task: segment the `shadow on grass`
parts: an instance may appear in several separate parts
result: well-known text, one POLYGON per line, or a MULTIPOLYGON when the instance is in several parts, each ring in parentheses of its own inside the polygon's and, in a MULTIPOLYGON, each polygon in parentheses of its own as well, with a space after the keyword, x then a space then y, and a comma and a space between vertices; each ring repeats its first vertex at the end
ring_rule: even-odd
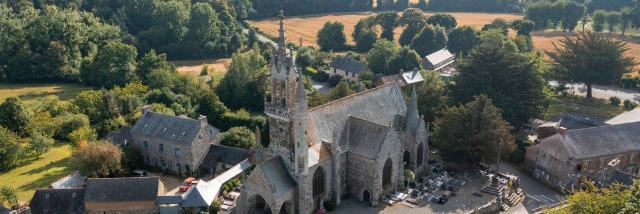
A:
POLYGON ((17 188, 18 191, 25 191, 34 190, 40 188, 45 188, 55 181, 69 174, 70 174, 71 170, 70 169, 67 169, 53 173, 48 174, 38 179, 32 181, 17 188))
POLYGON ((21 173, 20 175, 31 175, 41 173, 45 171, 53 168, 64 167, 71 168, 67 166, 71 165, 70 164, 71 158, 69 157, 53 162, 50 162, 50 163, 34 169, 30 170, 26 172, 21 173))

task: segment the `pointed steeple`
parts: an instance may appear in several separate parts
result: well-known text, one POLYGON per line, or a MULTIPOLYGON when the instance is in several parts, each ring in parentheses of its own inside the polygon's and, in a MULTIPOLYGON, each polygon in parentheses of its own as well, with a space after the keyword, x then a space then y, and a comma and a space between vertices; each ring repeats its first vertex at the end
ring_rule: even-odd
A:
POLYGON ((408 107, 406 115, 406 126, 407 124, 406 130, 410 131, 414 131, 417 128, 419 119, 418 112, 417 98, 415 85, 413 85, 412 93, 411 96, 411 100, 408 107))
POLYGON ((284 17, 285 19, 283 10, 280 10, 279 19, 280 19, 279 24, 279 37, 277 43, 278 41, 278 48, 281 54, 286 54, 286 39, 285 34, 284 19, 284 17))
POLYGON ((306 91, 304 87, 304 82, 303 78, 304 78, 301 74, 298 78, 297 84, 295 101, 298 103, 302 104, 307 105, 307 98, 306 91))

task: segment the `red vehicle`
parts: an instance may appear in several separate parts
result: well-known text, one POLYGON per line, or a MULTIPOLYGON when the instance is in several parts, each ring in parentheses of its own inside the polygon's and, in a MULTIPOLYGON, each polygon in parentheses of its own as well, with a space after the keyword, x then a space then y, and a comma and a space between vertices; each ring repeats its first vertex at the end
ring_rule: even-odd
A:
POLYGON ((194 179, 196 178, 190 177, 186 179, 185 179, 182 184, 179 188, 179 191, 181 192, 185 192, 194 184, 194 180, 197 185, 197 180, 194 179))

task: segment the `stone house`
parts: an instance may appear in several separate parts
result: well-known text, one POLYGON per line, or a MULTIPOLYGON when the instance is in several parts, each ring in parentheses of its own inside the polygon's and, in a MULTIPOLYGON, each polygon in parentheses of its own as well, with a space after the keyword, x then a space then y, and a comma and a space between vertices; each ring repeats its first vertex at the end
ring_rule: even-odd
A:
POLYGON ((349 56, 336 56, 330 64, 330 68, 329 72, 328 72, 330 76, 334 76, 339 75, 351 82, 355 82, 359 81, 359 75, 367 70, 367 66, 362 62, 349 56))
POLYGON ((455 60, 455 56, 445 48, 428 55, 423 61, 423 68, 433 70, 446 77, 450 77, 455 74, 455 69, 454 64, 455 60))
POLYGON ((84 203, 84 187, 79 188, 57 189, 49 188, 51 189, 37 189, 29 204, 32 213, 37 214, 55 214, 59 213, 74 214, 81 214, 85 212, 84 203))
POLYGON ((258 147, 250 158, 256 166, 244 183, 234 213, 309 213, 314 211, 322 201, 332 200, 339 204, 346 195, 372 205, 377 205, 383 196, 403 188, 404 169, 423 170, 426 166, 428 154, 428 127, 417 111, 417 99, 414 88, 410 103, 406 102, 399 83, 392 83, 359 93, 310 109, 308 107, 307 95, 300 74, 294 65, 293 55, 286 47, 284 23, 281 18, 277 51, 273 51, 270 74, 271 82, 271 96, 265 102, 265 112, 269 119, 269 133, 270 143, 267 148, 258 147))
POLYGON ((558 133, 544 139, 538 144, 528 148, 525 157, 525 167, 535 178, 548 185, 561 191, 571 191, 578 187, 586 180, 591 180, 597 183, 606 183, 607 178, 610 177, 609 172, 620 171, 634 175, 640 175, 640 127, 640 122, 618 124, 572 130, 562 129, 558 133))
POLYGON ((111 213, 118 214, 125 214, 129 213, 134 214, 146 214, 159 213, 159 208, 156 203, 157 195, 164 195, 164 186, 158 177, 144 177, 140 178, 91 178, 87 179, 87 183, 84 194, 84 201, 85 213, 92 214, 107 214, 111 213))
POLYGON ((140 152, 143 157, 146 164, 159 167, 164 170, 173 172, 180 175, 187 175, 198 168, 205 155, 209 150, 211 144, 219 144, 220 132, 218 129, 208 124, 206 116, 201 116, 197 120, 185 117, 166 115, 150 111, 148 106, 143 109, 143 114, 137 122, 130 130, 130 134, 133 141, 132 145, 140 152))

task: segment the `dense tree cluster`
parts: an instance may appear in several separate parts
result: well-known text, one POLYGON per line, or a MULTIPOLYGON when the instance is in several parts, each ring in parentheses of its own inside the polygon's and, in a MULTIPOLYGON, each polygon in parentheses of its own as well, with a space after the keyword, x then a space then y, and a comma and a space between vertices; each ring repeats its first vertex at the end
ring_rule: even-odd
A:
MULTIPOLYGON (((266 0, 251 0, 255 14, 254 12, 252 18, 272 17, 278 15, 280 10, 284 10, 285 15, 289 16, 319 13, 339 12, 358 11, 369 11, 373 9, 373 0, 286 0, 282 1, 266 0)), ((249 1, 247 0, 234 0, 233 2, 249 1)))
POLYGON ((569 0, 553 1, 542 0, 544 1, 539 1, 529 4, 526 9, 526 18, 534 22, 536 29, 556 28, 560 27, 564 31, 573 31, 577 25, 579 21, 583 21, 583 18, 586 14, 586 5, 569 0))
POLYGON ((333 21, 335 22, 329 21, 324 24, 322 29, 318 31, 317 36, 317 42, 320 47, 322 51, 331 51, 329 50, 338 51, 346 49, 346 37, 344 33, 344 26, 341 22, 333 21))
POLYGON ((476 96, 469 102, 463 105, 447 108, 435 122, 434 142, 442 152, 444 160, 460 163, 468 163, 493 162, 498 155, 499 144, 502 142, 501 147, 503 154, 508 154, 513 148, 513 143, 514 139, 510 132, 512 128, 509 123, 503 120, 500 109, 494 106, 491 99, 484 95, 476 96))
POLYGON ((255 48, 248 52, 234 54, 232 62, 227 73, 221 81, 216 90, 217 94, 225 105, 232 109, 237 110, 243 108, 251 111, 258 112, 264 110, 264 99, 267 87, 267 72, 266 68, 267 62, 260 54, 259 49, 255 48))
POLYGON ((496 106, 502 109, 503 117, 513 126, 520 127, 531 118, 535 118, 541 115, 546 105, 546 95, 544 91, 544 82, 541 69, 542 58, 539 54, 528 52, 525 47, 518 46, 513 40, 506 37, 499 31, 488 31, 481 34, 480 42, 457 68, 459 73, 453 80, 457 83, 451 87, 451 95, 455 103, 466 103, 473 99, 475 95, 485 94, 491 98, 496 106))
POLYGON ((435 11, 475 11, 498 12, 520 12, 521 5, 519 0, 428 0, 425 8, 421 8, 426 10, 435 11))
POLYGON ((95 79, 103 79, 101 75, 110 75, 106 82, 102 83, 106 87, 121 85, 133 77, 132 71, 136 68, 133 60, 141 53, 146 53, 153 49, 166 53, 170 59, 186 59, 227 56, 242 47, 245 38, 231 8, 224 1, 196 2, 192 5, 190 1, 135 0, 137 1, 72 1, 65 4, 56 1, 43 3, 37 0, 35 5, 29 1, 0 1, 0 45, 0 80, 57 80, 76 81, 82 76, 87 83, 95 85, 95 79), (110 70, 93 76, 98 69, 110 70), (85 75, 80 75, 81 71, 87 71, 85 75))
POLYGON ((624 214, 640 213, 640 181, 636 180, 630 187, 626 187, 619 184, 614 184, 610 187, 598 188, 592 183, 586 183, 582 189, 573 193, 567 197, 566 205, 555 209, 551 209, 549 213, 558 214, 581 213, 592 213, 615 214, 619 213, 624 214))
POLYGON ((413 50, 407 47, 398 48, 395 44, 387 40, 380 40, 374 44, 374 47, 367 53, 366 60, 372 72, 376 74, 389 75, 397 74, 401 70, 408 71, 420 67, 420 55, 413 50))
POLYGON ((256 142, 256 137, 253 132, 249 129, 245 127, 233 127, 226 132, 222 133, 220 142, 222 145, 234 147, 248 149, 254 149, 256 142))

